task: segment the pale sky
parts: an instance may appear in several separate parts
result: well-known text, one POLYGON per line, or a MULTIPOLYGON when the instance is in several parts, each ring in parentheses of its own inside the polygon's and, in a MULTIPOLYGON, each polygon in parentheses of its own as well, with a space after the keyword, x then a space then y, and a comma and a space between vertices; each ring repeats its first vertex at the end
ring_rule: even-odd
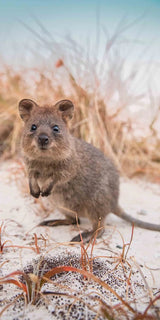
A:
POLYGON ((23 52, 24 48, 33 41, 34 37, 21 23, 21 20, 23 22, 36 31, 38 27, 35 20, 37 18, 54 37, 63 37, 67 34, 69 34, 82 43, 86 40, 87 36, 91 37, 94 40, 97 26, 96 21, 97 12, 99 12, 100 25, 108 29, 111 34, 118 24, 124 17, 130 23, 131 23, 138 19, 136 23, 126 32, 128 39, 132 40, 136 40, 147 46, 151 56, 156 60, 159 61, 160 40, 160 0, 132 0, 128 1, 120 0, 114 1, 116 0, 80 0, 82 1, 69 0, 0 0, 0 54, 6 57, 13 56, 19 50, 23 52))
MULTIPOLYGON (((47 35, 37 23, 37 19, 51 35, 54 41, 58 43, 63 43, 65 38, 69 35, 85 49, 87 41, 95 43, 97 34, 101 29, 99 44, 99 53, 103 52, 106 41, 106 36, 107 32, 112 35, 122 19, 125 25, 132 24, 123 34, 123 38, 128 41, 128 65, 134 63, 138 59, 142 66, 149 61, 153 63, 155 67, 152 72, 155 78, 160 80, 160 74, 159 70, 160 66, 160 0, 132 0, 128 1, 122 0, 50 0, 0 0, 0 60, 1 64, 6 62, 14 66, 33 63, 37 59, 39 55, 47 57, 47 51, 41 47, 37 37, 34 33, 38 32, 40 36, 47 40, 47 35), (30 32, 29 28, 33 31, 30 32)), ((119 47, 126 55, 126 45, 124 50, 123 45, 119 47)))

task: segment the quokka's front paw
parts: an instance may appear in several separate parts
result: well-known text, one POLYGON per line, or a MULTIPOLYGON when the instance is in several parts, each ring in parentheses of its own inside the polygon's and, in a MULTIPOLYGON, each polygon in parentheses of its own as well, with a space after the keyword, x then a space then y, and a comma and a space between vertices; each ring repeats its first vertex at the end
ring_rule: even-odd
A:
POLYGON ((37 192, 32 191, 34 190, 30 190, 30 193, 33 197, 38 198, 39 198, 40 194, 40 190, 37 192))
POLYGON ((41 195, 42 197, 46 197, 50 195, 53 188, 53 181, 51 181, 51 182, 43 186, 42 185, 41 191, 41 195))
POLYGON ((50 195, 51 194, 51 190, 50 189, 47 189, 43 191, 42 189, 41 194, 42 197, 46 197, 50 195))
POLYGON ((44 191, 46 192, 41 192, 41 196, 44 197, 46 197, 50 195, 52 193, 48 191, 44 191))
POLYGON ((40 194, 40 189, 38 185, 34 185, 34 186, 30 183, 29 182, 30 192, 30 193, 33 197, 38 198, 39 198, 40 194))

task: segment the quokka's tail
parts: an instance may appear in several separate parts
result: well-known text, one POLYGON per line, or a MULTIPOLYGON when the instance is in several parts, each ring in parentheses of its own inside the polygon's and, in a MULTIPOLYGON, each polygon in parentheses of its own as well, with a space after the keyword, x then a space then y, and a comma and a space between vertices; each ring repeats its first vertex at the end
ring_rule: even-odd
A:
POLYGON ((125 220, 136 226, 140 227, 140 228, 156 231, 160 231, 160 224, 154 224, 147 222, 142 221, 133 217, 130 215, 126 213, 125 212, 120 206, 117 211, 118 212, 115 212, 116 215, 125 220))

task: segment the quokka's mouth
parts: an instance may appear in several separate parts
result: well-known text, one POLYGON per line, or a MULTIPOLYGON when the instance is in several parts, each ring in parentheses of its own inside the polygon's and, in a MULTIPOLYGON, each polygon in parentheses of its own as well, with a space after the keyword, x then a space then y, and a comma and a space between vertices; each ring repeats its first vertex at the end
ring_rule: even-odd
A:
POLYGON ((43 151, 47 151, 48 149, 48 147, 44 146, 39 146, 39 148, 38 146, 39 150, 43 151))

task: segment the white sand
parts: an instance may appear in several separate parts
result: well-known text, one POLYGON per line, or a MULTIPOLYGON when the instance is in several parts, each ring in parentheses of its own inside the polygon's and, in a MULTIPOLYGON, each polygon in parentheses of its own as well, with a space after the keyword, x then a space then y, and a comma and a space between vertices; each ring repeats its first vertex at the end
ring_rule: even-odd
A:
MULTIPOLYGON (((29 194, 27 186, 27 182, 23 170, 21 170, 21 163, 13 162, 0 163, 0 221, 5 223, 2 229, 2 242, 9 240, 4 247, 0 262, 2 268, 0 276, 5 275, 18 269, 22 270, 24 266, 34 258, 38 257, 37 253, 31 249, 11 247, 17 245, 35 248, 34 241, 34 232, 39 237, 38 242, 41 254, 50 256, 80 254, 80 246, 68 246, 67 244, 59 246, 59 242, 67 242, 77 234, 77 226, 68 226, 51 228, 43 227, 38 227, 30 231, 35 226, 46 217, 47 213, 39 202, 35 201, 29 194), (4 261, 5 263, 2 267, 4 261)), ((153 294, 160 290, 160 233, 146 230, 135 227, 133 239, 128 255, 128 260, 131 264, 135 265, 134 261, 142 267, 135 267, 137 271, 133 277, 133 282, 137 280, 138 273, 138 281, 143 283, 145 290, 148 286, 153 294), (141 269, 145 277, 145 282, 140 272, 141 269), (152 271, 148 269, 152 267, 152 271)), ((160 224, 160 186, 138 180, 131 181, 126 179, 121 179, 121 184, 120 203, 126 212, 149 222, 160 224)), ((126 222, 113 215, 109 215, 106 220, 106 230, 103 236, 105 243, 100 238, 94 248, 94 255, 97 256, 103 255, 108 256, 110 255, 115 256, 114 252, 121 254, 123 243, 119 231, 123 237, 126 244, 130 241, 132 226, 126 222)), ((38 307, 30 306, 22 311, 19 306, 13 312, 13 306, 3 313, 3 319, 34 319, 57 319, 57 316, 51 315, 51 309, 53 309, 53 302, 50 301, 48 308, 43 305, 38 307)), ((22 291, 13 285, 4 285, 0 293, 0 300, 11 298, 22 291)), ((57 211, 51 214, 49 218, 58 217, 63 217, 57 211)), ((136 299, 138 294, 143 295, 141 291, 135 287, 136 299)), ((147 305, 141 302, 139 308, 144 310, 147 305)), ((82 224, 82 229, 88 227, 85 220, 82 224)), ((111 269, 115 268, 116 263, 109 264, 111 269)), ((64 315, 60 315, 58 319, 63 319, 64 315)), ((87 317, 83 319, 92 319, 91 315, 87 317)), ((69 286, 73 286, 73 278, 69 286)), ((68 319, 73 319, 68 314, 68 319)), ((47 204, 47 198, 43 201, 47 204)), ((107 261, 104 257, 101 261, 107 261)), ((2 310, 5 305, 1 304, 2 310)), ((119 291, 122 292, 123 288, 119 291)))

